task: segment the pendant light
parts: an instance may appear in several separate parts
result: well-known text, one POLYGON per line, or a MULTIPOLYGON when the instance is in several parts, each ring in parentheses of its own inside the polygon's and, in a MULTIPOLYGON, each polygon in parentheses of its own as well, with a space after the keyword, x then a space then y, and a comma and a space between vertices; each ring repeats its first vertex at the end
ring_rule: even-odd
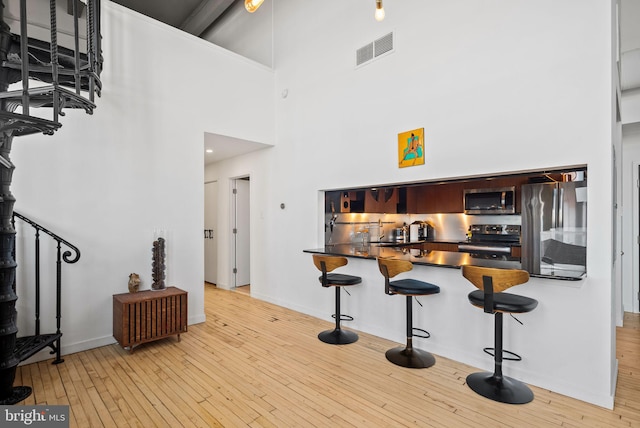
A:
POLYGON ((263 2, 265 0, 245 0, 245 7, 248 12, 252 13, 256 11, 260 6, 263 2))
POLYGON ((380 21, 384 20, 385 16, 385 12, 382 4, 382 0, 376 0, 376 6, 375 17, 376 21, 380 22, 380 21))

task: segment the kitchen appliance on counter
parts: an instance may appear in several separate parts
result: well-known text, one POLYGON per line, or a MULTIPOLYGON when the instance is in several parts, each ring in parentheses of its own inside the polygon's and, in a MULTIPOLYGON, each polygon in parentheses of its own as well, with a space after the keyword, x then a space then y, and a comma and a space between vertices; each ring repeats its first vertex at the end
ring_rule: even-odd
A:
POLYGON ((522 186, 522 266, 531 274, 535 274, 576 278, 582 277, 586 272, 587 214, 587 181, 583 181, 528 184, 522 186))
POLYGON ((406 242, 408 233, 407 232, 407 228, 406 226, 404 227, 395 227, 391 229, 390 234, 390 241, 393 242, 406 242))
POLYGON ((427 240, 431 240, 435 239, 435 230, 433 226, 426 221, 417 220, 409 225, 409 242, 415 242, 427 240))
POLYGON ((510 187, 495 188, 479 189, 464 189, 464 213, 470 215, 510 214, 514 214, 516 201, 515 194, 515 186, 510 187))
POLYGON ((517 257, 512 256, 513 252, 512 247, 520 245, 521 233, 521 229, 520 225, 493 224, 483 224, 479 225, 469 225, 468 241, 458 243, 458 251, 470 253, 475 257, 480 258, 497 259, 519 261, 517 257))

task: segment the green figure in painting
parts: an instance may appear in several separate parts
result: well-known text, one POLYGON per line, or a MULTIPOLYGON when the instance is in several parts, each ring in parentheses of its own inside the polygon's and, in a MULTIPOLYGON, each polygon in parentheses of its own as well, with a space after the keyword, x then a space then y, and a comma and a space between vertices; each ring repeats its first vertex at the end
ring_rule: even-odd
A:
POLYGON ((404 156, 402 161, 413 160, 422 158, 423 154, 422 144, 419 136, 417 136, 412 132, 410 136, 407 140, 407 146, 404 151, 404 156))

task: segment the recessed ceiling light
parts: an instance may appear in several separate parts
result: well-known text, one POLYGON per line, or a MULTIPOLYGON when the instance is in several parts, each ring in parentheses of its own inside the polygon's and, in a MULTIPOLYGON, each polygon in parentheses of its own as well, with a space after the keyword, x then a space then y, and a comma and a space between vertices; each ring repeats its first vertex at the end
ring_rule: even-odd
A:
POLYGON ((213 153, 213 149, 206 149, 206 153, 213 153))

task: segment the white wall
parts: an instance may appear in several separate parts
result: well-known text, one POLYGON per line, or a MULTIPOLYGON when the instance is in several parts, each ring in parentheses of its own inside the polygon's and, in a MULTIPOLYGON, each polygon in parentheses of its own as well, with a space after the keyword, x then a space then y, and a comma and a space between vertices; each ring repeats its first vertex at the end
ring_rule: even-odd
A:
MULTIPOLYGON (((539 299, 539 308, 523 317, 525 327, 508 326, 506 345, 526 357, 524 362, 509 364, 508 373, 532 384, 611 408, 616 374, 613 296, 614 267, 612 253, 612 148, 615 142, 613 95, 612 2, 591 0, 521 2, 460 0, 436 3, 411 0, 386 4, 387 18, 381 23, 374 22, 372 4, 360 2, 304 2, 281 0, 274 2, 274 51, 277 147, 216 165, 210 173, 222 182, 235 175, 251 173, 252 203, 252 254, 252 295, 331 321, 333 294, 318 286, 310 256, 301 250, 321 246, 323 240, 321 190, 586 164, 589 175, 588 277, 576 284, 535 278, 515 291, 539 299), (397 133, 424 126, 426 161, 425 166, 397 169, 396 156, 397 133), (395 52, 358 69, 354 68, 356 49, 394 30, 395 52)), ((416 325, 422 324, 433 333, 431 340, 417 342, 435 353, 479 367, 492 368, 480 349, 492 342, 492 320, 469 306, 466 295, 471 289, 458 270, 418 267, 412 275, 440 284, 442 292, 435 300, 423 299, 426 308, 416 315, 416 325)), ((403 302, 384 295, 380 276, 372 261, 351 259, 349 269, 363 277, 363 283, 343 303, 347 312, 356 317, 351 327, 403 343, 403 302)))
MULTIPOLYGON (((62 330, 62 352, 70 353, 112 342, 112 294, 127 292, 128 274, 138 272, 142 280, 141 289, 149 289, 151 282, 151 249, 155 229, 165 229, 167 234, 167 283, 189 291, 189 323, 200 322, 205 318, 203 304, 203 248, 204 132, 210 132, 273 143, 274 127, 272 89, 273 75, 272 70, 107 1, 103 3, 103 43, 104 51, 103 94, 92 117, 75 110, 60 118, 64 126, 53 136, 34 135, 15 139, 11 158, 16 165, 12 189, 17 200, 15 209, 41 223, 80 248, 83 254, 78 264, 65 267, 62 330), (252 117, 251 127, 246 126, 246 117, 252 117)), ((32 292, 28 279, 32 261, 20 258, 18 315, 21 334, 27 334, 33 321, 29 296, 32 292)), ((43 332, 56 327, 54 319, 43 324, 43 332)), ((42 307, 50 316, 55 306, 49 303, 42 307)))
POLYGON ((632 90, 627 90, 622 93, 621 104, 621 108, 622 124, 628 124, 634 123, 640 121, 640 89, 636 89, 632 90))
POLYGON ((639 262, 640 257, 637 236, 640 236, 640 223, 638 207, 640 203, 638 196, 638 168, 640 164, 640 122, 623 126, 623 160, 622 169, 623 176, 622 183, 623 193, 622 204, 623 230, 628 231, 622 235, 622 250, 624 254, 621 258, 623 266, 622 275, 622 303, 625 312, 640 312, 638 301, 639 262))

